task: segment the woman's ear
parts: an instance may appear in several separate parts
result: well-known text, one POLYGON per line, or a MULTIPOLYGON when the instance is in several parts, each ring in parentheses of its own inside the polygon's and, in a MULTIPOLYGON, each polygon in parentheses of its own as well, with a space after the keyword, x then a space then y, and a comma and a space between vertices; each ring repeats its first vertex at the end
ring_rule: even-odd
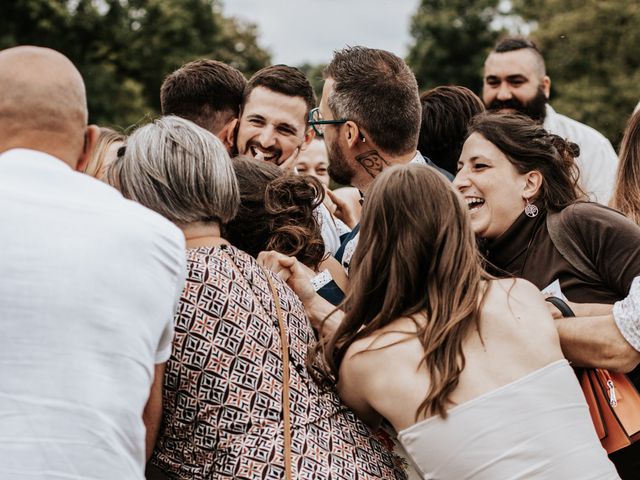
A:
POLYGON ((543 177, 541 173, 536 170, 528 172, 525 176, 525 183, 523 191, 523 198, 527 199, 531 199, 535 198, 538 194, 542 185, 543 177))

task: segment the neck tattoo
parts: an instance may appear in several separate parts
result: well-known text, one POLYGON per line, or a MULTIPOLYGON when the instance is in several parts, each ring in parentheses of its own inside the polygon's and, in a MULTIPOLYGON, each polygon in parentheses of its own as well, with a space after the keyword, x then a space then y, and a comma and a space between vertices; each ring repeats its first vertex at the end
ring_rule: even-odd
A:
POLYGON ((383 171, 384 168, 390 165, 376 150, 369 150, 355 157, 355 159, 367 172, 373 178, 374 178, 383 171))

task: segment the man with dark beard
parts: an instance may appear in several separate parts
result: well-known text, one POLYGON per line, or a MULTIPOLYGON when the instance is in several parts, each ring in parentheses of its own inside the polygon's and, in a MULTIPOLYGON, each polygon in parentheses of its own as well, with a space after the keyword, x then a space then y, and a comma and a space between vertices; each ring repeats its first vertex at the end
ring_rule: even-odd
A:
POLYGON ((610 142, 601 134, 592 128, 558 113, 548 104, 551 82, 550 78, 546 74, 544 59, 533 42, 520 38, 507 38, 499 42, 487 58, 484 65, 484 82, 482 96, 488 110, 510 113, 520 112, 543 124, 544 128, 550 132, 572 141, 580 146, 580 155, 577 160, 580 173, 581 185, 590 198, 604 204, 608 203, 614 187, 618 158, 610 142))
MULTIPOLYGON (((421 112, 418 88, 414 74, 402 59, 387 51, 360 47, 352 47, 335 52, 333 59, 324 72, 325 80, 319 108, 312 111, 310 122, 317 134, 324 137, 329 157, 329 175, 337 182, 356 187, 365 195, 376 176, 392 165, 412 162, 428 164, 417 149, 421 112)), ((355 226, 350 237, 345 240, 336 256, 347 270, 358 239, 359 224, 355 226)))

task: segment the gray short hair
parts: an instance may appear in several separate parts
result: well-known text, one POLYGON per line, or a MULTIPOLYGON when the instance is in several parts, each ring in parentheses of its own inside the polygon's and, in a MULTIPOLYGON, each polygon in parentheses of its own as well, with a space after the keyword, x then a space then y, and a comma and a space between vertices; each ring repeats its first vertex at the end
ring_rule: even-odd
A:
POLYGON ((127 138, 125 153, 115 160, 107 171, 107 182, 119 189, 125 197, 134 200, 159 213, 179 226, 197 222, 216 222, 225 224, 235 216, 240 202, 239 190, 232 163, 224 146, 213 134, 185 119, 175 116, 165 116, 140 128, 127 138))

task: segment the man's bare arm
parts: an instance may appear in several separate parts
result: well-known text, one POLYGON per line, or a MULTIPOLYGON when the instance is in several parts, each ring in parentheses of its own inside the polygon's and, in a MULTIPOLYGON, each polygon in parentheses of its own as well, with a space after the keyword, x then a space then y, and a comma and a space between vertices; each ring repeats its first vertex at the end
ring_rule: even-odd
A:
POLYGON ((559 333, 562 349, 566 357, 576 366, 604 368, 616 371, 628 372, 640 363, 640 353, 627 342, 620 332, 612 314, 588 317, 563 318, 555 321, 559 333))

